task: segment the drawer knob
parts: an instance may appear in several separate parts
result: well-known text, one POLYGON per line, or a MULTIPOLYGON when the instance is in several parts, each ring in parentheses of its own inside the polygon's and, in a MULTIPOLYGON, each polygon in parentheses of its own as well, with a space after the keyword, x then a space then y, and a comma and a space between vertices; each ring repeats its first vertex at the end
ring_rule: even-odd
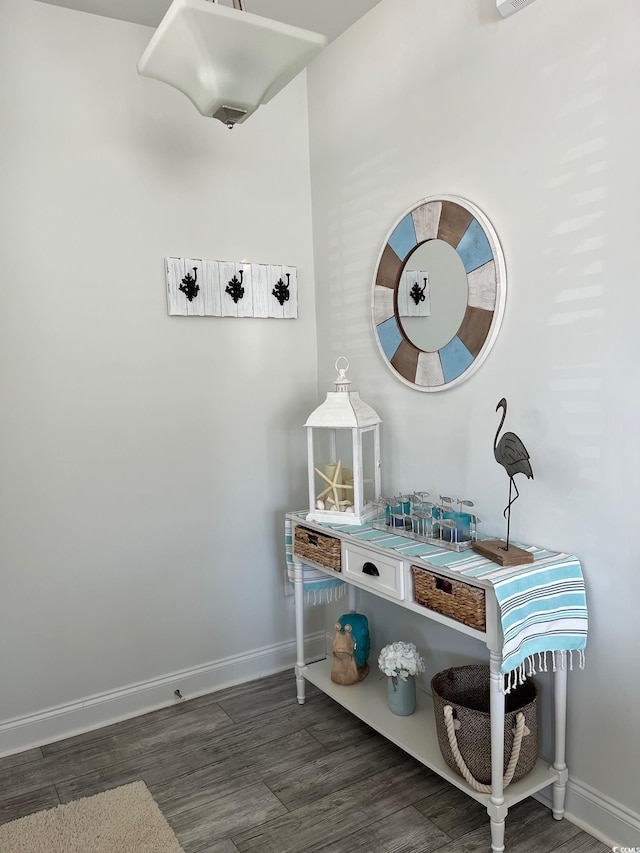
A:
POLYGON ((380 573, 377 567, 371 562, 365 562, 362 568, 362 572, 368 575, 378 577, 380 573))
POLYGON ((436 589, 444 592, 450 594, 452 593, 452 582, 443 578, 436 577, 435 580, 436 589))

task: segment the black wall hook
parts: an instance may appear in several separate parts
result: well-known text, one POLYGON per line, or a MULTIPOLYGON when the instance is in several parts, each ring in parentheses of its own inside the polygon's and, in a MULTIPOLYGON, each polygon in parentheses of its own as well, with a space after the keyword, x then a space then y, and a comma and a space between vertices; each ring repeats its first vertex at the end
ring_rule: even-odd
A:
POLYGON ((286 274, 287 281, 286 285, 281 277, 272 290, 272 294, 278 301, 281 306, 290 298, 290 274, 286 274))
POLYGON ((239 300, 243 298, 245 291, 244 287, 242 287, 243 274, 243 270, 239 271, 240 278, 239 281, 236 275, 228 282, 225 292, 228 293, 236 304, 239 300))
POLYGON ((184 293, 189 302, 192 302, 197 295, 200 289, 199 285, 197 285, 197 266, 192 269, 196 276, 194 278, 189 272, 182 280, 179 290, 184 293))

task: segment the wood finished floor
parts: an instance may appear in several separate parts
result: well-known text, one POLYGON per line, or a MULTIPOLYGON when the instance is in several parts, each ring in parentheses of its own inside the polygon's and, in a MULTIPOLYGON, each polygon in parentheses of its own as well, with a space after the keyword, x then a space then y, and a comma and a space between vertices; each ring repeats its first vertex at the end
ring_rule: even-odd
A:
MULTIPOLYGON (((487 811, 356 719, 309 683, 305 706, 296 704, 294 674, 287 672, 218 692, 101 729, 0 760, 0 823, 137 780, 144 780, 187 853, 424 853, 485 853, 491 848, 487 811)), ((506 824, 506 853, 611 853, 608 848, 567 821, 554 821, 549 810, 531 798, 510 810, 506 824)))

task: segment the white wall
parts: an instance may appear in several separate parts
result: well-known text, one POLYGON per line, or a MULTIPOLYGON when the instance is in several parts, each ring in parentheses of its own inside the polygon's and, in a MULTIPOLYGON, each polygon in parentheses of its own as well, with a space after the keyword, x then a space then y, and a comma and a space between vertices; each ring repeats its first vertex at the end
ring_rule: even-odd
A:
POLYGON ((315 315, 305 75, 234 132, 199 115, 186 98, 170 87, 137 75, 135 66, 153 30, 31 1, 5 0, 0 5, 0 77, 2 84, 0 151, 2 285, 0 289, 0 524, 0 754, 121 714, 172 701, 174 688, 206 690, 226 679, 242 680, 294 660, 292 599, 284 597, 283 511, 306 498, 304 417, 317 404, 315 315), (290 321, 168 317, 162 259, 167 255, 297 265, 301 317, 290 321), (80 714, 88 696, 97 708, 80 714))
MULTIPOLYGON (((638 480, 640 476, 637 309, 637 203, 640 179, 637 161, 640 115, 630 102, 631 81, 640 79, 637 2, 626 0, 612 4, 594 0, 541 0, 507 20, 500 19, 492 0, 385 0, 324 52, 308 74, 320 388, 330 387, 336 355, 349 356, 353 384, 383 417, 383 487, 386 492, 420 489, 474 499, 486 533, 505 535, 501 512, 507 501, 508 479, 493 459, 492 442, 498 424, 495 403, 504 395, 510 404, 507 427, 519 433, 530 451, 536 480, 520 482, 521 499, 513 506, 512 533, 523 541, 579 554, 588 584, 590 631, 586 671, 570 674, 568 754, 573 814, 620 843, 637 844, 639 836, 640 692, 633 662, 640 640, 637 613, 640 589, 635 543, 638 480), (441 193, 459 194, 480 206, 495 225, 505 250, 509 285, 504 325, 486 364, 467 382, 440 394, 415 392, 394 378, 380 359, 370 324, 371 283, 379 250, 399 215, 420 198, 441 193)), ((404 631, 424 645, 432 670, 454 658, 476 658, 482 650, 474 644, 452 646, 443 631, 429 636, 419 619, 401 627, 393 607, 361 601, 372 617, 377 647, 404 631)))
MULTIPOLYGON (((319 364, 317 360, 305 88, 302 76, 234 133, 200 117, 182 95, 134 72, 151 30, 25 0, 3 0, 0 9, 2 272, 0 292, 0 520, 0 752, 27 745, 41 718, 62 730, 81 719, 72 711, 94 704, 96 724, 127 703, 100 701, 131 690, 127 711, 170 699, 177 678, 204 689, 219 677, 248 677, 287 654, 293 634, 291 600, 282 597, 281 513, 305 499, 303 420, 333 380, 335 356, 348 354, 353 382, 384 417, 384 490, 427 488, 474 498, 487 531, 500 532, 507 480, 490 453, 499 397, 510 400, 510 424, 530 448, 537 480, 524 483, 512 518, 516 537, 580 554, 588 581, 591 625, 586 671, 571 676, 569 751, 574 812, 606 828, 613 813, 618 843, 637 843, 638 688, 631 662, 639 641, 636 614, 640 583, 632 547, 639 472, 635 265, 638 118, 628 95, 639 70, 635 1, 542 0, 506 21, 498 18, 492 0, 386 0, 324 52, 309 71, 310 124, 319 364), (370 287, 379 246, 400 212, 420 198, 441 192, 465 195, 489 214, 504 244, 510 283, 505 322, 493 354, 470 382, 443 394, 419 394, 395 380, 380 361, 369 320, 370 287), (283 262, 299 266, 300 320, 278 321, 168 318, 161 260, 166 255, 283 262)), ((425 635, 419 619, 405 629, 424 644, 430 665, 482 654, 477 644, 451 646, 447 632, 425 635)), ((393 608, 370 604, 378 645, 398 635, 393 608)))

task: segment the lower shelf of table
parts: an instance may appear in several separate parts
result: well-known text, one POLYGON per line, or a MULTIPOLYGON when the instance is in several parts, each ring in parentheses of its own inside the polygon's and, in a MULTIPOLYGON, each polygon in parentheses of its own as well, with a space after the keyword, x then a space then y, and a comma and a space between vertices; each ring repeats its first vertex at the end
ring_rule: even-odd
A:
MULTIPOLYGON (((481 803, 487 804, 491 795, 477 792, 467 784, 463 778, 449 768, 442 757, 437 739, 432 698, 425 692, 418 689, 416 713, 406 717, 396 716, 388 709, 385 678, 380 678, 377 671, 372 670, 365 680, 359 684, 350 686, 336 685, 330 678, 332 662, 329 658, 306 666, 304 672, 304 677, 354 715, 436 773, 481 803)), ((552 784, 557 778, 556 771, 545 762, 539 759, 534 769, 521 780, 510 784, 504 792, 506 806, 513 805, 552 784)))

